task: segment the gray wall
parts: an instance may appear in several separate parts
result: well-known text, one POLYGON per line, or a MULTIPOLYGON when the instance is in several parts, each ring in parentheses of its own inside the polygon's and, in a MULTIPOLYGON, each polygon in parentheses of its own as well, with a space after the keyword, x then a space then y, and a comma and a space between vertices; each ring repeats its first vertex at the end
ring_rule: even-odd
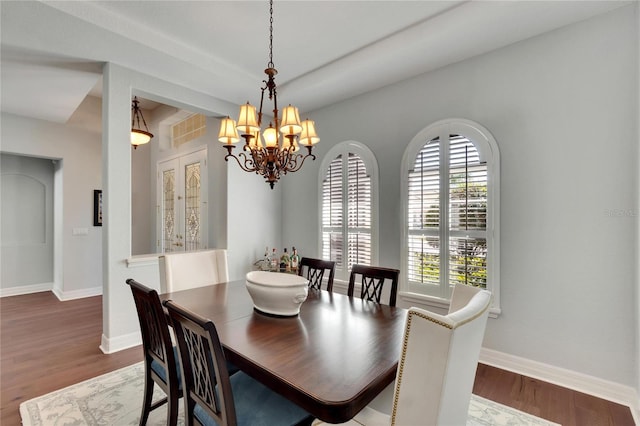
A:
POLYGON ((88 114, 83 119, 84 124, 77 127, 74 114, 66 125, 2 113, 1 126, 2 152, 43 158, 58 159, 55 169, 54 178, 54 264, 53 291, 63 300, 100 294, 102 290, 102 264, 101 259, 102 227, 93 227, 93 190, 102 188, 101 179, 100 133, 95 130, 100 128, 99 111, 99 99, 88 97, 78 109, 88 114), (87 235, 74 235, 74 229, 87 229, 87 235))
POLYGON ((489 321, 484 347, 634 387, 637 383, 637 241, 638 215, 618 214, 638 207, 638 102, 638 51, 636 8, 632 6, 528 40, 311 113, 322 141, 316 147, 319 159, 305 165, 305 171, 283 181, 283 241, 295 240, 310 253, 318 248, 318 195, 319 169, 320 160, 330 147, 343 140, 357 140, 369 146, 378 160, 380 173, 380 264, 401 268, 401 237, 400 172, 403 153, 409 142, 422 129, 440 119, 458 117, 476 121, 493 133, 501 151, 501 282, 502 316, 489 321))
MULTIPOLYGON (((138 146, 131 154, 131 170, 132 180, 131 197, 132 201, 131 212, 131 227, 132 231, 131 254, 136 255, 155 253, 156 249, 154 228, 155 218, 155 199, 152 194, 155 194, 155 180, 151 181, 154 176, 155 166, 151 164, 151 154, 153 143, 155 143, 157 138, 153 138, 150 143, 138 146)), ((149 114, 145 113, 145 118, 150 124, 149 114)), ((155 131, 150 128, 151 132, 155 131)))

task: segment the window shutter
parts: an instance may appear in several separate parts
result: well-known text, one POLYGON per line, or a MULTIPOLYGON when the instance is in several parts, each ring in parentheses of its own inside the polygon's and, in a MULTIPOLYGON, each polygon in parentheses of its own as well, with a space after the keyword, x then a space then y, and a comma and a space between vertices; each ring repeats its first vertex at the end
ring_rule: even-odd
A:
POLYGON ((487 250, 486 227, 487 191, 487 171, 486 164, 481 163, 477 150, 471 141, 461 135, 450 135, 449 194, 449 282, 451 286, 457 283, 478 286, 486 288, 487 274, 486 258, 487 250))
POLYGON ((371 179, 367 172, 365 164, 359 156, 349 152, 348 159, 347 197, 348 233, 348 261, 347 268, 350 269, 353 264, 358 264, 371 265, 371 210, 372 206, 371 179))
POLYGON ((322 255, 324 259, 336 261, 336 267, 345 277, 353 264, 359 264, 370 265, 372 261, 372 179, 364 161, 358 154, 344 150, 342 154, 337 156, 329 165, 323 181, 322 196, 322 255))
POLYGON ((458 135, 448 135, 448 155, 443 159, 440 151, 441 145, 439 137, 428 141, 416 156, 413 168, 408 173, 408 218, 408 245, 407 249, 408 281, 432 286, 436 294, 443 294, 434 289, 451 286, 457 283, 486 287, 487 277, 486 257, 487 253, 486 225, 487 209, 487 167, 480 159, 477 149, 468 138, 458 135), (447 185, 442 185, 441 176, 448 177, 447 185), (440 196, 447 187, 449 191, 448 197, 440 196))
POLYGON ((338 155, 330 164, 323 182, 322 209, 322 258, 336 261, 339 268, 342 264, 343 260, 343 237, 342 233, 343 225, 343 200, 342 155, 338 155))
POLYGON ((439 138, 435 138, 425 144, 416 157, 413 169, 409 171, 408 182, 408 225, 409 229, 408 254, 408 277, 410 281, 438 285, 440 278, 439 268, 440 258, 439 238, 440 218, 440 147, 439 138))
POLYGON ((478 152, 472 143, 466 138, 452 134, 450 144, 450 165, 449 170, 450 184, 450 230, 486 230, 487 175, 486 165, 480 163, 478 152))

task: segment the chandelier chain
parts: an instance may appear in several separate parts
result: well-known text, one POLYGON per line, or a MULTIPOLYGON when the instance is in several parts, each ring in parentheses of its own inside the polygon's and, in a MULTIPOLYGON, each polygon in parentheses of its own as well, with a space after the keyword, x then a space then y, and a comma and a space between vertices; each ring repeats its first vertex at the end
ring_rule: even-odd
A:
POLYGON ((269 60, 268 67, 270 68, 274 68, 273 57, 273 0, 270 0, 270 25, 269 29, 270 33, 269 50, 269 60))

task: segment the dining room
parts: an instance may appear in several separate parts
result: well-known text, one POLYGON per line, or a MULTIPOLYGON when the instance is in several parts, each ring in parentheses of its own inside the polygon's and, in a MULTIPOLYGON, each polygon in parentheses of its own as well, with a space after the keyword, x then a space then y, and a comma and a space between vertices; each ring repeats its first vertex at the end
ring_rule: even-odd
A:
MULTIPOLYGON (((141 337, 134 304, 125 282, 130 277, 161 292, 158 249, 168 212, 157 213, 164 190, 158 178, 158 164, 202 151, 206 171, 204 247, 227 249, 229 282, 243 280, 270 247, 281 256, 284 246, 308 257, 342 260, 336 274, 334 293, 347 297, 351 262, 335 242, 344 239, 347 253, 351 229, 324 222, 325 194, 338 157, 345 160, 342 169, 348 171, 354 154, 360 158, 371 180, 369 226, 353 226, 368 245, 354 244, 354 251, 373 265, 400 270, 396 304, 400 310, 417 307, 445 315, 450 303, 450 283, 425 284, 416 278, 431 277, 426 264, 443 245, 432 243, 417 268, 411 238, 433 238, 433 229, 413 230, 409 218, 412 180, 418 155, 433 155, 426 147, 462 135, 479 147, 474 171, 485 166, 492 193, 487 218, 491 232, 457 230, 445 238, 490 241, 487 286, 493 296, 479 362, 618 403, 638 416, 640 380, 639 264, 638 133, 638 3, 615 2, 598 12, 580 12, 579 18, 486 49, 481 46, 440 65, 360 93, 350 92, 326 105, 309 104, 302 112, 314 121, 320 139, 300 170, 284 174, 272 185, 261 176, 242 170, 218 139, 220 126, 226 115, 235 118, 246 97, 258 106, 262 76, 238 74, 243 99, 230 101, 223 86, 216 96, 185 80, 206 80, 197 66, 185 77, 137 66, 121 57, 107 61, 95 77, 101 94, 83 97, 67 122, 55 122, 2 106, 2 152, 58 160, 54 227, 55 247, 49 288, 62 300, 100 296, 101 312, 98 347, 107 357, 140 345, 141 337), (204 114, 207 133, 179 146, 166 146, 167 127, 178 123, 173 114, 204 114), (132 96, 141 99, 152 142, 132 149, 130 143, 132 96), (102 190, 102 226, 94 225, 93 191, 102 190)), ((123 37, 94 24, 73 7, 35 2, 2 4, 3 48, 10 52, 5 68, 18 56, 16 46, 55 53, 65 47, 72 57, 88 55, 63 28, 84 28, 90 41, 101 47, 101 38, 122 44, 123 37)), ((288 80, 286 52, 274 51, 283 82, 280 107, 297 101, 297 94, 322 100, 325 73, 309 71, 305 85, 288 80)), ((374 68, 396 76, 394 57, 383 60, 364 47, 359 56, 334 65, 362 80, 375 80, 374 68)), ((44 290, 33 283, 12 285, 3 275, 2 297, 44 290)), ((444 173, 421 182, 448 181, 447 188, 460 184, 459 174, 447 180, 444 173)), ((419 218, 427 223, 434 213, 431 199, 419 218)), ((274 32, 282 31, 276 2, 274 32)), ((263 70, 267 54, 261 50, 257 72, 263 70)), ((473 2, 463 2, 452 9, 477 7, 473 2)), ((267 43, 266 27, 255 37, 267 43)), ((465 203, 456 195, 443 204, 465 203)), ((475 244, 470 252, 484 251, 484 244, 475 244)), ((463 249, 453 243, 446 246, 450 252, 463 249)), ((418 57, 431 51, 421 45, 418 57)), ((3 88, 11 74, 3 72, 3 88)), ((239 155, 244 140, 232 152, 239 155)))

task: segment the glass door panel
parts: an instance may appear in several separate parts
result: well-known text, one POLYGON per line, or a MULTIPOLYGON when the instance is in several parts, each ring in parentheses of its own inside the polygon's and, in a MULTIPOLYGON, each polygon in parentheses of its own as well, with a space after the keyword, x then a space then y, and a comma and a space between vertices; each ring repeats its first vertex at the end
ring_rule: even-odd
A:
POLYGON ((207 208, 206 149, 184 156, 158 163, 158 199, 158 221, 159 227, 158 252, 187 251, 207 248, 207 208))

